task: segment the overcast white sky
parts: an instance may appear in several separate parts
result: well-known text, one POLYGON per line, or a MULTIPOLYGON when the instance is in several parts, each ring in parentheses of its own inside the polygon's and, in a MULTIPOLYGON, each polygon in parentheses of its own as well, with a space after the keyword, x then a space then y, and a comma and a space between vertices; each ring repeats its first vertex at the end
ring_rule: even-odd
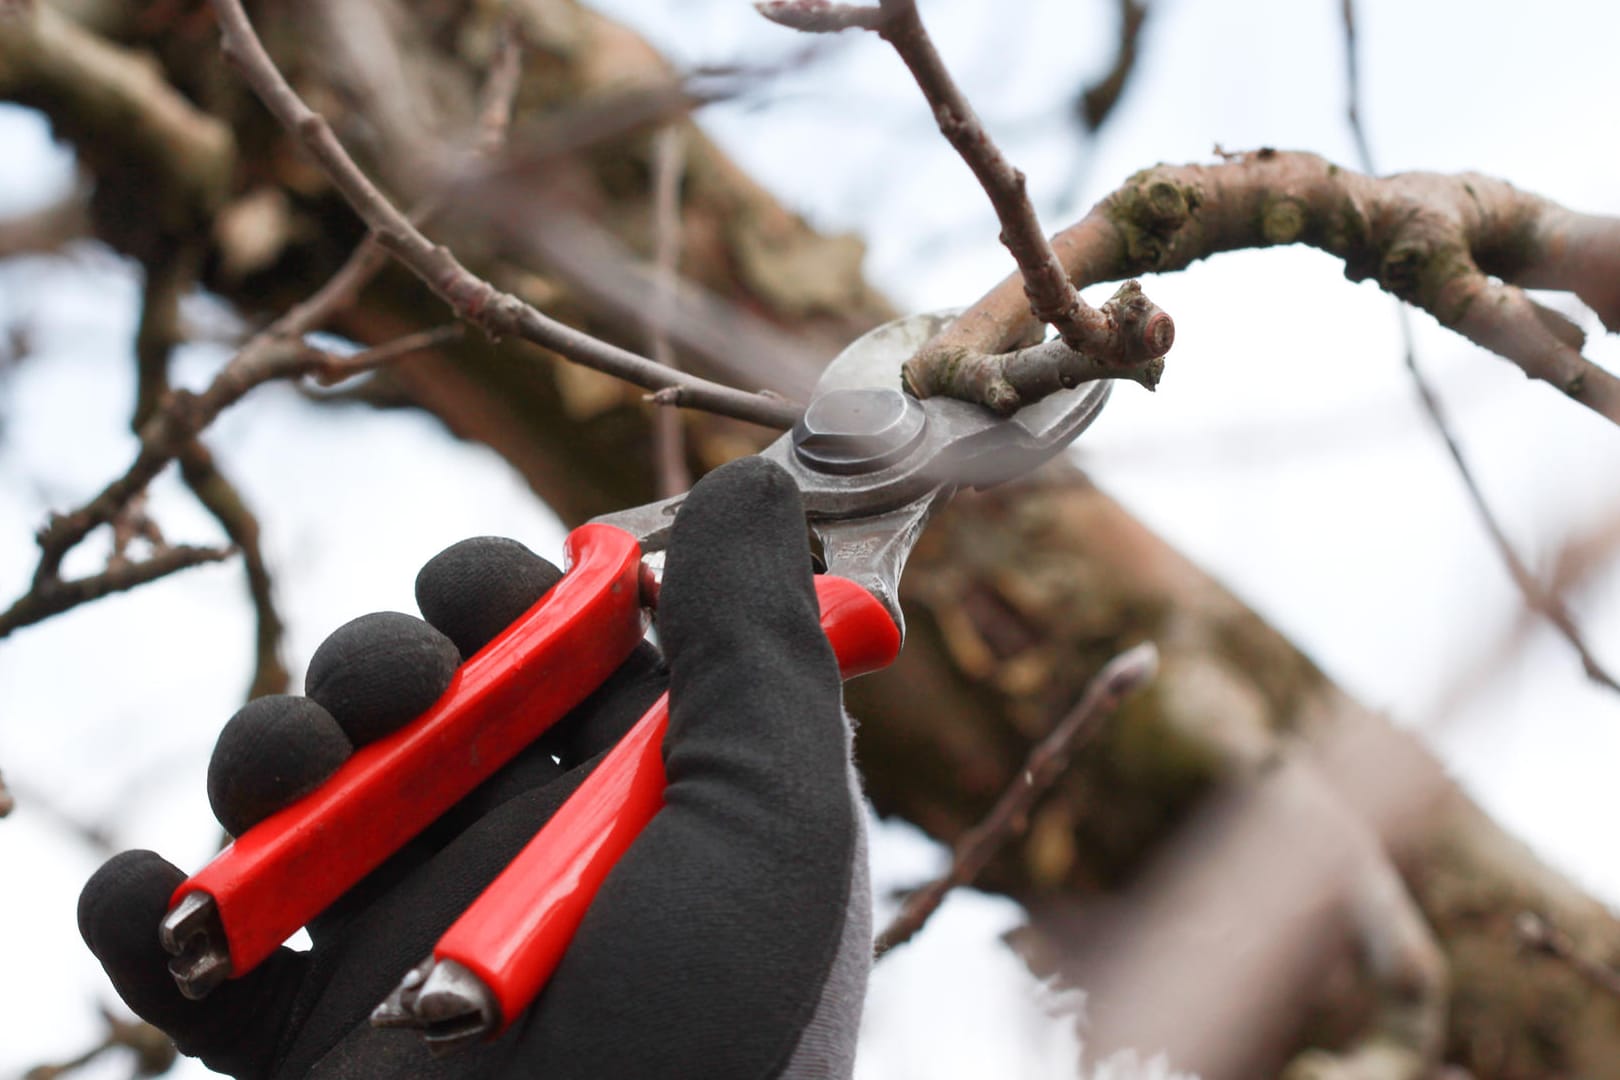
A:
MULTIPOLYGON (((1372 287, 1347 284, 1332 259, 1295 249, 1225 257, 1147 287, 1178 322, 1178 342, 1157 395, 1124 386, 1078 452, 1103 485, 1297 640, 1354 695, 1423 731, 1477 798, 1551 861, 1611 903, 1620 902, 1620 867, 1608 825, 1620 810, 1620 702, 1587 686, 1568 647, 1539 629, 1460 712, 1438 718, 1435 704, 1461 667, 1489 653, 1519 606, 1408 386, 1389 301, 1372 287)), ((0 828, 0 863, 15 886, 0 894, 15 979, 0 982, 0 1075, 80 1050, 97 1031, 94 1003, 111 995, 72 926, 77 889, 99 860, 28 797, 41 790, 65 811, 110 829, 118 846, 153 846, 187 867, 204 860, 216 835, 202 790, 207 751, 246 683, 251 630, 237 566, 206 568, 20 632, 0 646, 0 762, 21 806, 0 828)), ((946 57, 1051 216, 1057 206, 1085 207, 1137 167, 1207 159, 1212 146, 1308 148, 1351 164, 1337 0, 1159 0, 1146 36, 1143 68, 1104 138, 1082 144, 1063 121, 1071 88, 1106 63, 1114 0, 923 1, 946 57)), ((466 534, 505 533, 554 554, 562 531, 504 464, 484 449, 452 443, 422 416, 314 410, 280 387, 265 389, 215 427, 210 443, 262 515, 296 671, 328 630, 363 610, 412 608, 410 582, 423 559, 466 534)), ((1620 91, 1620 6, 1602 2, 1484 3, 1366 0, 1360 5, 1366 116, 1380 169, 1481 170, 1585 210, 1620 213, 1620 131, 1609 120, 1620 91)), ((869 240, 869 275, 909 310, 967 303, 1008 271, 983 196, 937 135, 898 62, 877 41, 851 38, 755 100, 711 109, 704 123, 758 176, 823 228, 857 230, 869 240)), ((48 509, 77 503, 127 464, 135 285, 127 265, 84 247, 66 257, 0 263, 0 327, 25 327, 34 355, 0 377, 0 592, 9 604, 33 569, 32 531, 48 509)), ((1073 1076, 1071 1037, 1032 1005, 1039 993, 994 938, 1017 918, 1010 904, 966 897, 952 904, 916 947, 879 967, 861 1063, 862 1080, 955 1076, 1073 1076)), ((1533 566, 1544 567, 1571 533, 1617 512, 1620 440, 1613 428, 1419 317, 1420 347, 1502 521, 1533 566)), ((760 60, 802 44, 738 3, 603 3, 689 63, 760 60)), ((0 108, 0 215, 22 211, 67 181, 72 167, 30 115, 0 108)), ((1610 568, 1572 602, 1600 659, 1620 667, 1620 577, 1610 568)), ((939 856, 900 830, 884 830, 877 845, 879 887, 922 878, 939 856)), ((207 543, 218 531, 166 478, 156 486, 155 509, 169 537, 207 543)), ((180 380, 203 383, 225 353, 203 345, 186 351, 180 380)), ((1613 367, 1618 350, 1600 336, 1587 353, 1613 367)), ((72 566, 92 570, 105 551, 89 550, 72 566)), ((1573 301, 1557 303, 1597 329, 1573 301)))

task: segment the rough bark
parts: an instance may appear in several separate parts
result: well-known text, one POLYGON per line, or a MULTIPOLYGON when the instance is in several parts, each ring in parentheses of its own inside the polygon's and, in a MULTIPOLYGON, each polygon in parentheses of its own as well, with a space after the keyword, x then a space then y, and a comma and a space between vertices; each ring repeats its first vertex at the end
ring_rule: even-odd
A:
MULTIPOLYGON (((1350 1047, 1388 1004, 1374 965, 1352 961, 1370 935, 1352 911, 1360 865, 1392 859, 1450 967, 1444 1058, 1483 1078, 1620 1077, 1620 1007, 1556 959, 1519 950, 1512 924, 1525 909, 1547 917, 1594 959, 1620 960, 1620 923, 1505 834, 1447 781, 1427 751, 1334 687, 1307 657, 1070 467, 1059 465, 1024 484, 958 498, 923 538, 905 582, 910 638, 897 667, 850 686, 851 707, 864 718, 859 750, 873 802, 949 842, 972 826, 1013 778, 1028 750, 1107 659, 1144 638, 1160 645, 1164 671, 1036 810, 1027 837, 993 863, 983 883, 1024 900, 1034 921, 1023 944, 1037 969, 1062 971, 1093 993, 1094 1041, 1161 1040, 1210 1077, 1273 1075, 1305 1047, 1350 1047), (1225 882, 1230 933, 1156 952, 1180 896, 1199 897, 1207 881, 1225 882), (1134 995, 1211 968, 1224 975, 1187 988, 1172 1012, 1134 995)), ((569 521, 651 497, 655 461, 643 395, 524 347, 468 339, 399 363, 360 392, 371 402, 427 408, 456 433, 493 446, 569 521)), ((489 5, 307 2, 275 5, 270 45, 301 91, 329 111, 341 137, 407 198, 410 149, 420 139, 476 130, 471 110, 494 37, 489 5), (390 99, 334 38, 329 20, 364 9, 384 35, 410 94, 390 99)), ((115 24, 123 46, 153 49, 173 83, 224 120, 236 138, 232 208, 272 206, 248 242, 226 228, 212 232, 207 283, 252 311, 272 312, 313 291, 361 235, 355 220, 213 59, 199 64, 199 44, 213 43, 204 15, 172 25, 115 24)), ((688 131, 681 274, 824 354, 890 312, 860 276, 857 242, 818 235, 746 177, 695 129, 688 131)), ((514 4, 530 44, 519 117, 557 116, 570 104, 668 81, 669 71, 644 41, 566 0, 514 4)), ((650 128, 633 128, 620 139, 560 155, 525 177, 539 195, 604 228, 632 252, 651 252, 650 128)), ((622 299, 458 219, 437 234, 480 272, 556 315, 635 349, 643 330, 624 321, 622 299)), ((375 343, 440 322, 444 313, 415 281, 387 273, 338 328, 375 343)), ((700 470, 758 446, 764 434, 742 423, 687 416, 689 452, 700 470)), ((96 217, 139 239, 143 201, 102 195, 96 217)), ((808 373, 788 365, 756 373, 760 384, 802 389, 808 373)), ((682 362, 712 372, 716 358, 693 353, 682 362)))

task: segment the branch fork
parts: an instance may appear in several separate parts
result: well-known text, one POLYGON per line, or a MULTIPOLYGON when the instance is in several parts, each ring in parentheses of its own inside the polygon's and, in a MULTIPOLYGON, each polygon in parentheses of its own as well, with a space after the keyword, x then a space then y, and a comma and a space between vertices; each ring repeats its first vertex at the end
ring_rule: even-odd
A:
POLYGON ((1130 378, 1152 390, 1163 371, 1163 359, 1174 340, 1173 319, 1144 295, 1138 283, 1130 280, 1099 310, 1085 302, 1044 233, 1027 192, 1026 176, 1006 159, 951 76, 921 20, 914 0, 881 0, 877 7, 804 0, 775 0, 755 5, 766 18, 801 31, 822 33, 854 28, 871 30, 889 42, 914 77, 929 104, 939 130, 973 172, 989 198, 1001 225, 999 238, 1017 263, 1027 310, 1035 319, 1056 329, 1058 340, 1005 353, 939 348, 932 341, 903 366, 904 385, 918 397, 945 395, 983 404, 1005 416, 1058 390, 1099 378, 1130 378))

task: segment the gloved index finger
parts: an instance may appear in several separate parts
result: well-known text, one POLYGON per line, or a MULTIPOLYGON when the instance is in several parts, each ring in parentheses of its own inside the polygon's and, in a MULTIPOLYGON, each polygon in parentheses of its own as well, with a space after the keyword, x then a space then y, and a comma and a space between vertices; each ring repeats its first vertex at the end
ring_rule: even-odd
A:
POLYGON ((557 974, 540 1017, 545 1030, 587 1023, 580 1001, 602 1000, 616 971, 637 971, 638 1038, 603 1038, 591 1048, 604 1076, 638 1076, 637 1046, 656 1046, 663 1075, 776 1076, 789 1060, 818 1006, 847 927, 855 926, 863 956, 870 946, 866 923, 850 916, 870 899, 856 895, 853 868, 860 849, 860 812, 852 783, 838 669, 820 622, 802 505, 791 477, 771 462, 750 457, 723 467, 702 480, 683 502, 670 541, 657 618, 671 676, 665 804, 606 882, 557 974))

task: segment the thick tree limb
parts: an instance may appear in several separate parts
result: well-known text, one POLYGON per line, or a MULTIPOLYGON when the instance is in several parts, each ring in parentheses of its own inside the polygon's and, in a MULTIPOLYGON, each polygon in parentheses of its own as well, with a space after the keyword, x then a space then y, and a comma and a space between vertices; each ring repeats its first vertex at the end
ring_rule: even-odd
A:
MULTIPOLYGON (((1348 279, 1375 279, 1387 290, 1607 418, 1620 424, 1620 379, 1580 356, 1580 329, 1526 296, 1525 287, 1571 291, 1595 311, 1608 329, 1620 329, 1620 220, 1575 212, 1495 179, 1474 174, 1408 173, 1377 179, 1339 167, 1311 153, 1260 150, 1210 165, 1161 166, 1138 173, 1052 242, 1062 265, 1077 286, 1153 272, 1169 272, 1224 251, 1306 243, 1344 259, 1348 279)), ((915 368, 950 367, 965 354, 1006 351, 1024 344, 1032 326, 1016 275, 1000 284, 912 359, 915 368)))
POLYGON ((517 336, 551 349, 564 357, 648 389, 680 388, 683 404, 773 427, 790 427, 800 410, 773 397, 748 393, 671 370, 556 321, 468 271, 447 248, 430 242, 369 180, 338 141, 327 122, 300 99, 270 59, 237 0, 214 0, 226 53, 276 118, 300 139, 353 208, 370 227, 378 243, 408 267, 463 318, 495 337, 517 336))
POLYGON ((43 106, 61 131, 76 140, 92 162, 117 162, 121 173, 133 163, 149 177, 162 178, 157 188, 180 195, 185 214, 214 210, 228 193, 236 155, 232 132, 216 118, 196 108, 164 79, 158 66, 144 55, 109 43, 79 25, 51 3, 6 4, 0 11, 0 95, 43 106))

